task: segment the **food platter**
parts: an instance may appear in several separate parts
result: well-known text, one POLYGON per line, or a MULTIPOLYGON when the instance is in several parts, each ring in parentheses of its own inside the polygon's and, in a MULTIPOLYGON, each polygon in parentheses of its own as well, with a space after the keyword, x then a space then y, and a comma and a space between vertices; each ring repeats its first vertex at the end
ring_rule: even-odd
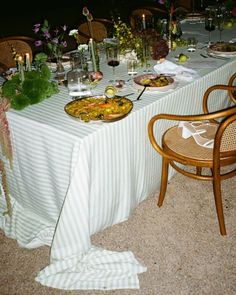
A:
POLYGON ((173 78, 169 76, 167 76, 160 74, 145 74, 143 75, 136 76, 133 80, 134 82, 134 86, 138 89, 144 89, 142 88, 146 86, 146 91, 167 91, 176 87, 175 82, 173 78))
POLYGON ((218 42, 211 45, 210 46, 208 50, 209 55, 210 54, 224 56, 229 57, 236 56, 236 43, 224 42, 218 42))
POLYGON ((108 98, 103 95, 98 96, 92 96, 80 99, 74 100, 65 105, 64 109, 67 114, 73 118, 85 123, 92 122, 113 122, 121 119, 127 116, 131 111, 133 107, 132 101, 127 98, 117 96, 113 98, 108 98))

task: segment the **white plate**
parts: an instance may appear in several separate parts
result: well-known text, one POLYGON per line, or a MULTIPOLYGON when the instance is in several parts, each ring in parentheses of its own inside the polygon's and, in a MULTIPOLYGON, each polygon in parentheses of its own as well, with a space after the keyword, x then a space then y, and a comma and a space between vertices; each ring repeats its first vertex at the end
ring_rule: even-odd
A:
POLYGON ((174 79, 172 77, 156 74, 144 74, 142 75, 141 75, 134 77, 133 81, 134 83, 134 87, 138 89, 144 89, 142 88, 146 85, 142 82, 144 79, 154 79, 160 77, 165 77, 168 81, 169 84, 164 86, 148 86, 146 87, 146 91, 158 91, 163 92, 168 91, 171 89, 172 89, 176 88, 176 84, 174 79))

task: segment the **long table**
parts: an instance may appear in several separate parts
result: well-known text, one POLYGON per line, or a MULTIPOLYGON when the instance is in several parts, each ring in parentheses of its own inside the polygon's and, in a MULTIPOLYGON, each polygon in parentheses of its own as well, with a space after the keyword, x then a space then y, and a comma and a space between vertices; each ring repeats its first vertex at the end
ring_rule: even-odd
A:
MULTIPOLYGON (((13 148, 13 169, 7 168, 7 173, 13 210, 12 217, 0 215, 0 226, 8 237, 15 238, 21 247, 32 248, 47 245, 51 247, 49 265, 38 273, 36 280, 44 285, 64 289, 104 289, 139 288, 138 274, 146 271, 146 267, 136 260, 131 251, 113 252, 92 245, 90 239, 91 235, 108 227, 128 219, 135 207, 148 197, 158 190, 161 176, 161 157, 153 150, 148 139, 147 126, 152 116, 158 113, 193 114, 202 113, 202 97, 206 89, 211 85, 227 83, 228 79, 235 71, 236 59, 220 60, 216 59, 207 66, 199 66, 203 60, 200 56, 201 49, 195 53, 191 54, 191 61, 199 61, 197 70, 201 78, 191 82, 179 81, 176 89, 166 92, 145 92, 140 101, 135 101, 132 112, 122 120, 111 123, 85 123, 74 120, 64 112, 64 105, 71 100, 65 87, 61 86, 59 93, 37 105, 33 105, 21 111, 9 110, 6 115, 10 126, 13 148)), ((103 93, 112 70, 104 64, 102 68, 105 77, 94 90, 94 94, 103 93)), ((212 109, 227 106, 227 93, 217 93, 211 104, 212 109)), ((122 89, 121 94, 135 92, 129 99, 134 100, 139 93, 131 84, 122 89)), ((125 63, 117 67, 117 76, 128 81, 125 63)), ((168 59, 173 61, 178 52, 187 52, 184 47, 168 54, 168 59)), ((0 197, 0 210, 4 213, 6 205, 4 198, 0 197)), ((159 127, 160 133, 169 126, 168 122, 163 122, 159 127)))

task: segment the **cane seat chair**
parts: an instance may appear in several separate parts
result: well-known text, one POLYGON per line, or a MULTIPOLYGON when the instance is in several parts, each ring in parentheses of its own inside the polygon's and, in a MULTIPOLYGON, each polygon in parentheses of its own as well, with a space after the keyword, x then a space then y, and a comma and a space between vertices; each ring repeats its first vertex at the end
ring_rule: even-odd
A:
POLYGON ((16 62, 14 59, 12 50, 14 49, 16 52, 24 58, 24 57, 26 53, 29 53, 30 59, 31 62, 33 57, 32 49, 31 45, 25 41, 18 39, 11 39, 9 38, 8 40, 2 39, 0 39, 0 63, 6 66, 7 68, 16 67, 16 62))
MULTIPOLYGON (((107 32, 106 25, 103 23, 99 21, 92 21, 91 24, 92 29, 92 33, 94 41, 99 42, 103 41, 106 37, 107 39, 107 32)), ((79 42, 82 43, 88 43, 89 39, 91 38, 90 33, 88 22, 83 22, 85 23, 80 24, 78 28, 79 38, 79 42)))
POLYGON ((231 86, 236 76, 235 73, 230 80, 229 85, 215 85, 207 89, 203 97, 203 113, 198 115, 187 115, 159 114, 152 117, 148 124, 148 134, 150 142, 153 147, 162 157, 162 173, 159 197, 157 205, 161 207, 163 203, 167 188, 169 164, 177 171, 192 178, 200 180, 208 180, 212 181, 216 209, 220 231, 221 235, 226 235, 226 230, 223 211, 221 188, 221 180, 227 179, 236 175, 235 162, 236 164, 236 112, 235 99, 234 95, 236 90, 236 86, 231 86), (204 124, 198 128, 203 128, 207 127, 205 136, 214 143, 212 148, 202 146, 197 143, 196 136, 194 139, 194 134, 183 137, 184 123, 190 121, 199 124, 204 124), (229 92, 230 106, 222 110, 211 112, 208 111, 208 97, 213 95, 216 90, 229 92), (158 141, 158 132, 156 123, 161 120, 168 120, 182 123, 173 126, 165 131, 158 141), (226 171, 221 169, 224 166, 228 166, 226 171), (206 173, 206 167, 212 173, 206 173), (194 170, 185 169, 190 167, 194 170), (160 140, 163 144, 159 144, 160 140))

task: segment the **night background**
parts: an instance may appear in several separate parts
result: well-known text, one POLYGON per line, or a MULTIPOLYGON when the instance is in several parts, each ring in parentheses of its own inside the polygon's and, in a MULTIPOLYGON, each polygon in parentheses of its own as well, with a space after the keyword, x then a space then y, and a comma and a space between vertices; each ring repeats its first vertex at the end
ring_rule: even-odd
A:
MULTIPOLYGON (((106 18, 111 19, 111 15, 120 15, 121 19, 127 22, 131 10, 140 6, 153 6, 159 1, 157 0, 100 0, 80 1, 76 0, 64 1, 64 5, 55 0, 48 0, 30 1, 28 0, 20 2, 13 2, 8 0, 3 4, 7 7, 2 11, 0 21, 0 37, 6 37, 12 35, 21 35, 34 37, 32 30, 34 24, 47 19, 51 25, 61 25, 66 24, 71 29, 77 28, 79 23, 85 21, 85 18, 82 14, 82 7, 87 6, 94 18, 106 18)), ((190 7, 191 0, 181 0, 178 2, 186 3, 190 7)), ((195 6, 198 6, 201 1, 199 0, 195 1, 195 6)))

